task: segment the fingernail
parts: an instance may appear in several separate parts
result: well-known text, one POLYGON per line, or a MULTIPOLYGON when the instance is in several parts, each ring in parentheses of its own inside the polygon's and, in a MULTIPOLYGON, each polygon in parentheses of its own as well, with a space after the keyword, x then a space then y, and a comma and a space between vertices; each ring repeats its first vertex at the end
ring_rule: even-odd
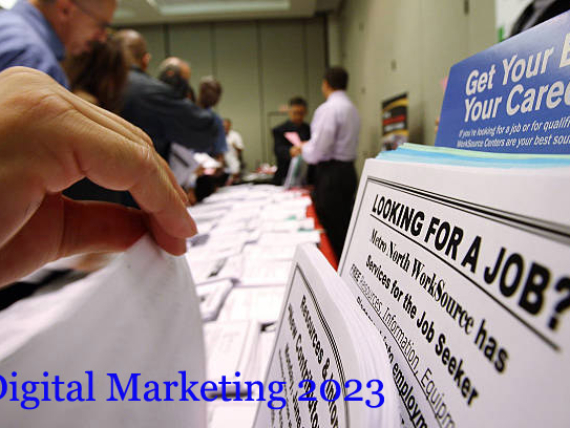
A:
POLYGON ((191 237, 197 234, 197 227, 194 221, 188 212, 186 210, 186 232, 188 233, 187 237, 191 237))
POLYGON ((186 253, 187 251, 187 247, 186 240, 184 239, 177 239, 173 242, 171 242, 169 248, 166 250, 170 253, 175 256, 180 256, 186 253))
POLYGON ((179 247, 180 251, 179 254, 181 255, 186 253, 187 251, 187 244, 186 240, 180 240, 179 247))
POLYGON ((184 204, 186 207, 189 206, 190 201, 187 195, 184 191, 185 190, 180 189, 179 191, 179 195, 180 194, 184 204))

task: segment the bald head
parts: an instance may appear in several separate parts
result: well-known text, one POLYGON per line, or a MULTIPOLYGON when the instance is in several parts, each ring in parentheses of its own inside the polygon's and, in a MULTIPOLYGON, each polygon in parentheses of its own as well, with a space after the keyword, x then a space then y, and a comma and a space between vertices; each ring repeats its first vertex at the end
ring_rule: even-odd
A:
POLYGON ((146 70, 150 61, 150 55, 147 50, 147 45, 143 36, 135 30, 129 29, 121 30, 116 33, 116 37, 121 41, 127 55, 128 60, 130 64, 139 66, 141 69, 146 70))
POLYGON ((158 79, 172 87, 179 98, 188 98, 191 92, 189 81, 191 71, 188 63, 177 57, 169 57, 160 64, 159 69, 158 79))
POLYGON ((110 25, 117 5, 117 0, 28 0, 32 5, 37 8, 44 17, 50 24, 65 47, 67 52, 73 56, 81 54, 90 50, 94 42, 105 42, 107 37, 107 29, 110 25))
POLYGON ((169 57, 162 62, 159 67, 159 75, 175 75, 187 81, 189 81, 191 77, 191 68, 189 63, 185 61, 178 57, 169 57))

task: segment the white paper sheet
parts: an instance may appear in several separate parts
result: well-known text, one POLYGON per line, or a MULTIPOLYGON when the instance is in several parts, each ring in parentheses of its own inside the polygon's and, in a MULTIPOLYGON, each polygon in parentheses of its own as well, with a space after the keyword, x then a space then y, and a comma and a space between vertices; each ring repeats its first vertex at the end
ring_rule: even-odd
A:
POLYGON ((288 284, 277 330, 275 344, 265 380, 266 386, 274 382, 285 383, 282 395, 286 402, 281 409, 271 409, 266 402, 259 404, 254 427, 259 428, 290 426, 319 426, 396 428, 400 426, 399 404, 388 356, 380 335, 359 310, 357 302, 324 257, 314 246, 304 245, 298 247, 288 284), (307 395, 315 401, 301 401, 299 397, 310 389, 298 385, 305 379, 315 382, 314 392, 307 395), (347 400, 350 393, 363 401, 347 400), (355 387, 357 381, 361 383, 361 390, 355 387), (337 400, 332 398, 338 393, 337 400))
POLYGON ((300 220, 295 220, 273 221, 266 221, 261 224, 261 232, 294 233, 300 231, 310 231, 315 229, 315 224, 314 219, 310 218, 300 220))
POLYGON ((268 259, 260 261, 259 259, 254 259, 244 256, 244 266, 242 274, 239 281, 241 287, 248 286, 263 286, 284 285, 286 284, 291 266, 291 260, 282 260, 268 259))
MULTIPOLYGON (((261 327, 259 323, 250 320, 246 321, 218 322, 206 324, 204 328, 206 347, 208 380, 219 382, 225 375, 227 382, 250 380, 260 380, 250 378, 250 371, 256 367, 251 367, 255 360, 254 355, 256 351, 261 327)), ((229 394, 235 394, 235 386, 229 384, 225 392, 229 394)))
POLYGON ((263 233, 259 240, 259 245, 265 246, 278 245, 276 246, 293 244, 314 243, 320 243, 320 231, 300 231, 302 232, 286 233, 263 233))
POLYGON ((256 320, 264 324, 275 322, 279 317, 279 312, 282 304, 285 287, 279 286, 277 287, 234 288, 228 297, 219 315, 218 320, 221 321, 256 320))
POLYGON ((239 403, 229 403, 215 402, 212 406, 211 415, 208 427, 211 428, 251 428, 255 416, 256 404, 243 402, 239 403))
POLYGON ((19 402, 10 402, 5 398, 0 401, 1 425, 8 427, 139 427, 144 426, 205 427, 206 413, 202 402, 109 402, 111 378, 106 373, 116 373, 125 386, 132 373, 140 373, 139 396, 144 394, 144 382, 151 380, 158 382, 179 380, 178 371, 186 371, 189 380, 203 381, 205 376, 205 359, 198 300, 184 259, 171 257, 158 249, 146 236, 112 264, 84 279, 58 290, 21 300, 0 313, 0 374, 12 380, 9 374, 16 371, 18 380, 44 381, 43 372, 48 372, 50 381, 58 374, 64 382, 79 381, 84 387, 85 399, 89 383, 86 371, 93 371, 94 402, 41 402, 35 410, 21 410, 19 402))
POLYGON ((210 321, 215 320, 228 295, 233 287, 233 281, 226 279, 205 283, 197 286, 196 288, 198 296, 200 300, 200 309, 203 321, 210 321))
POLYGON ((369 160, 366 164, 339 268, 342 277, 393 351, 393 368, 404 407, 402 414, 406 427, 417 426, 420 415, 428 426, 446 425, 450 421, 460 428, 490 426, 513 427, 566 426, 570 418, 567 389, 570 382, 570 324, 567 311, 557 312, 558 303, 566 301, 570 287, 570 199, 566 196, 570 173, 567 167, 544 169, 501 169, 369 160))
POLYGON ((281 260, 285 261, 293 259, 296 249, 296 245, 270 246, 263 246, 256 244, 247 244, 243 250, 244 257, 250 260, 252 260, 258 263, 262 263, 266 260, 281 260))
POLYGON ((287 140, 292 144, 297 147, 300 147, 302 144, 301 140, 298 133, 296 132, 285 132, 284 135, 287 140))

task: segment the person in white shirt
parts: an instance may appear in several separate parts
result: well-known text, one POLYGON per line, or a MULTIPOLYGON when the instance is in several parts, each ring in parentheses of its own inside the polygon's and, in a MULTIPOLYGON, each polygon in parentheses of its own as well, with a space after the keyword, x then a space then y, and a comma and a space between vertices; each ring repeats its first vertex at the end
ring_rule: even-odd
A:
POLYGON ((239 179, 240 173, 242 169, 242 152, 244 148, 243 140, 240 134, 236 131, 231 129, 232 125, 231 119, 225 118, 223 122, 226 135, 226 139, 228 150, 225 154, 225 160, 227 167, 227 171, 230 175, 230 180, 234 180, 239 179))
POLYGON ((350 219, 357 186, 357 180, 354 162, 357 156, 357 150, 360 127, 360 119, 358 111, 345 92, 348 84, 348 73, 341 67, 332 67, 326 71, 321 88, 326 100, 315 112, 311 126, 311 138, 300 147, 291 147, 291 156, 301 155, 307 163, 317 165, 316 170, 314 200, 317 215, 326 232, 337 257, 341 255, 350 219))

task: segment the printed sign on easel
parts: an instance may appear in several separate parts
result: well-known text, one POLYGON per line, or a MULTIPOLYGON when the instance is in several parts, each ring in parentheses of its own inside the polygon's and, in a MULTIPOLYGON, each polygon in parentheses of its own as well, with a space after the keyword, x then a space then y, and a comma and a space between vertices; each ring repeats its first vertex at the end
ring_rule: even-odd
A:
POLYGON ((560 154, 570 154, 570 82, 568 78, 570 71, 570 13, 566 13, 520 34, 461 62, 452 67, 443 105, 436 145, 463 149, 507 153, 560 154))

